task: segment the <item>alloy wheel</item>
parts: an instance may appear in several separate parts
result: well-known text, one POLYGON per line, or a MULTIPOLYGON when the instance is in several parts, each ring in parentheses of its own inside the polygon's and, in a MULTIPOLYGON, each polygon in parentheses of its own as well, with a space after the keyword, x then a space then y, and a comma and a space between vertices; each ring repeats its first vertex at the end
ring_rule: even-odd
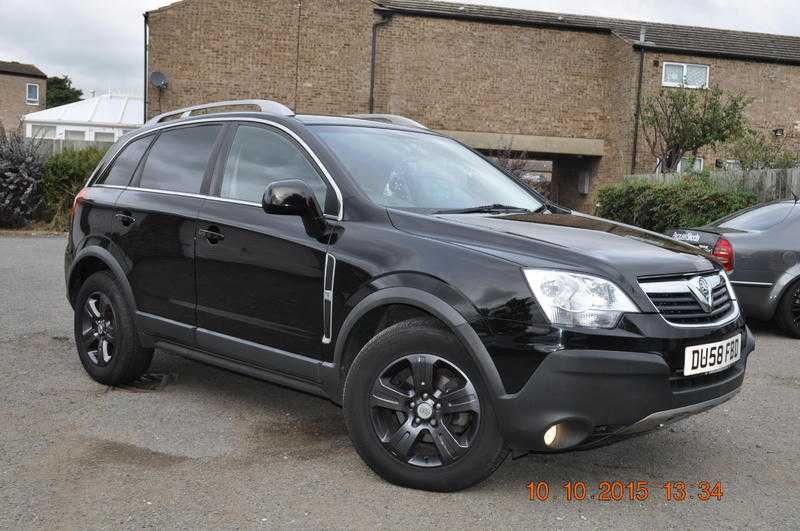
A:
POLYGON ((382 371, 372 387, 369 399, 373 427, 376 435, 384 446, 394 457, 408 464, 423 467, 432 467, 448 465, 462 458, 469 450, 476 437, 480 423, 480 404, 475 388, 465 373, 443 358, 429 354, 413 354, 394 361, 382 371))
POLYGON ((116 341, 115 332, 115 316, 113 307, 110 300, 104 293, 94 292, 84 302, 81 324, 81 341, 88 357, 94 364, 102 367, 111 362, 114 354, 116 341))
POLYGON ((793 322, 796 327, 800 327, 800 288, 794 292, 790 308, 791 315, 793 322))

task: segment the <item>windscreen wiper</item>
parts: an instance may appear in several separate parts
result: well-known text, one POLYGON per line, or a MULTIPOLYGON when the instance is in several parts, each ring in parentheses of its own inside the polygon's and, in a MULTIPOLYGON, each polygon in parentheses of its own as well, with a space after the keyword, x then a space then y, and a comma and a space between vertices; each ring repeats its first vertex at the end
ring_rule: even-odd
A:
POLYGON ((532 211, 525 208, 516 206, 500 204, 491 204, 489 205, 484 205, 473 207, 457 209, 448 209, 436 211, 435 214, 458 214, 481 213, 494 213, 517 212, 523 212, 527 213, 532 211))

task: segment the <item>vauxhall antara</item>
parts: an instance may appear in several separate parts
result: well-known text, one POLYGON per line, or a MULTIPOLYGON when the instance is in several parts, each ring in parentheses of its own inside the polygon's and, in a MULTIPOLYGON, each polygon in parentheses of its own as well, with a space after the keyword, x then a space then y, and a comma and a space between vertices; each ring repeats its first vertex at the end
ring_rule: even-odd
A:
POLYGON ((740 388, 754 343, 724 269, 704 252, 662 235, 565 209, 550 202, 470 148, 401 117, 369 115, 358 118, 298 115, 276 101, 248 100, 188 108, 154 118, 146 126, 124 136, 109 150, 74 203, 65 267, 78 353, 87 374, 102 384, 120 386, 144 375, 157 349, 327 398, 340 405, 355 449, 376 474, 395 484, 436 491, 460 490, 489 476, 512 449, 553 452, 593 447, 652 430, 730 399, 740 388), (258 111, 231 111, 235 105, 256 106, 258 111))

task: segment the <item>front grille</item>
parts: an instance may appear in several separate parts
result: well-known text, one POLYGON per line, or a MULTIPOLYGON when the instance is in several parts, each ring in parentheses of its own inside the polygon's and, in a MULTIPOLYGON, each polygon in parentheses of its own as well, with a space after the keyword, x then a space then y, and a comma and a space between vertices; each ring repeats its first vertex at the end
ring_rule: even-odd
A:
POLYGON ((647 281, 640 284, 656 308, 668 322, 678 325, 700 325, 718 322, 734 312, 736 303, 732 299, 726 282, 719 274, 701 275, 712 287, 712 306, 708 312, 702 307, 689 288, 690 278, 660 281, 647 281))

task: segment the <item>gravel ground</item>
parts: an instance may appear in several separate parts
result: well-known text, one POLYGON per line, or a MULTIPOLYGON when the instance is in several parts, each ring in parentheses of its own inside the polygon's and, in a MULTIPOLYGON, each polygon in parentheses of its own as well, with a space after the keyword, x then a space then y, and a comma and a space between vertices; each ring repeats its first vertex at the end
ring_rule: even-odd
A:
POLYGON ((787 339, 768 326, 755 327, 758 342, 742 392, 731 402, 656 433, 592 451, 507 460, 489 480, 469 490, 452 494, 432 494, 395 487, 380 480, 361 461, 349 442, 339 408, 328 401, 159 352, 151 371, 174 376, 174 380, 158 390, 107 388, 89 379, 79 363, 71 335, 71 311, 63 295, 63 237, 17 237, 0 235, 0 472, 0 527, 138 528, 143 527, 392 527, 555 527, 559 528, 768 527, 799 528, 800 426, 800 342, 787 339), (600 481, 649 481, 652 496, 647 501, 566 501, 561 486, 565 481, 584 481, 595 495, 600 481), (667 481, 722 483, 723 499, 701 502, 692 487, 685 501, 666 501, 660 485, 667 481), (528 501, 528 482, 547 481, 552 489, 548 501, 528 501))

